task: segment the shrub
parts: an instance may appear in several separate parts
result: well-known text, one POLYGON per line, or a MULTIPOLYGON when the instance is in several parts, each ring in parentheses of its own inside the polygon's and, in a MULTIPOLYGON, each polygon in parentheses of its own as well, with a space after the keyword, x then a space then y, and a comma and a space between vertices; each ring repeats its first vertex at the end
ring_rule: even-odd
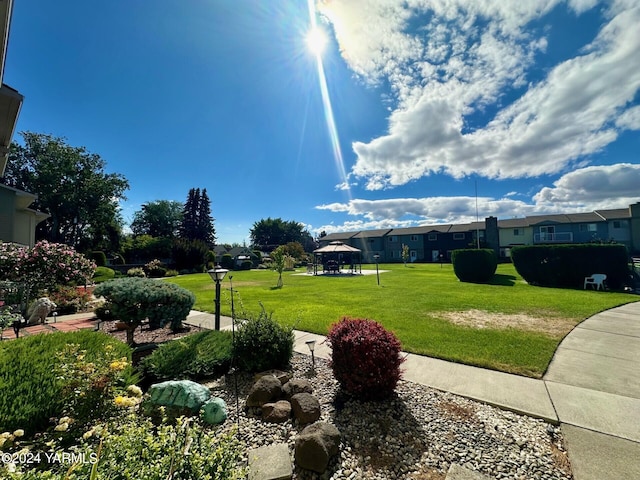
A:
POLYGON ((607 285, 612 288, 621 289, 629 280, 630 271, 628 264, 628 255, 626 247, 620 244, 580 244, 576 245, 542 245, 514 247, 511 252, 511 256, 514 266, 519 274, 530 284, 553 287, 582 288, 584 283, 584 278, 595 273, 603 273, 607 275, 607 285))
POLYGON ((246 260, 242 262, 241 265, 240 269, 243 270, 249 270, 252 268, 253 264, 254 263, 250 260, 246 260))
POLYGON ((495 253, 492 249, 461 249, 459 250, 453 250, 451 259, 453 264, 454 273, 460 281, 476 283, 488 283, 493 277, 497 268, 497 257, 495 253))
POLYGON ((176 269, 193 269, 201 271, 206 263, 209 249, 206 243, 200 240, 177 239, 174 243, 172 250, 172 256, 176 269))
POLYGON ((98 267, 105 267, 107 264, 107 259, 106 254, 102 251, 92 251, 91 254, 91 258, 98 267))
MULTIPOLYGON (((182 418, 173 423, 164 417, 159 425, 155 425, 150 418, 130 412, 101 425, 96 425, 85 433, 77 446, 71 447, 72 452, 65 452, 84 460, 73 463, 62 461, 47 462, 44 453, 38 468, 33 465, 16 463, 14 472, 9 471, 8 465, 0 465, 0 476, 8 480, 65 479, 71 480, 102 479, 108 478, 158 480, 174 479, 191 480, 199 479, 238 480, 246 478, 246 468, 240 466, 243 449, 233 430, 224 434, 206 427, 197 418, 182 418), (42 472, 43 465, 47 470, 42 472)), ((42 446, 33 451, 63 452, 59 446, 55 449, 51 446, 54 442, 42 442, 42 446)))
MULTIPOLYGON (((44 335, 35 335, 16 339, 9 342, 0 342, 0 361, 2 365, 0 372, 0 430, 9 432, 20 427, 31 434, 47 427, 50 417, 60 416, 70 399, 62 394, 69 385, 59 374, 63 358, 55 354, 65 349, 68 344, 75 344, 82 351, 85 364, 92 363, 98 369, 105 365, 98 359, 104 359, 108 351, 115 358, 123 357, 130 359, 130 347, 102 332, 85 331, 65 333, 59 332, 44 335)), ((120 372, 118 378, 127 378, 131 371, 127 367, 120 372)))
POLYGON ((125 264, 125 260, 123 256, 120 254, 116 254, 111 260, 111 264, 114 265, 123 265, 125 264))
POLYGON ((142 367, 144 372, 160 380, 186 378, 197 380, 226 373, 230 366, 233 352, 232 333, 227 331, 204 331, 165 343, 142 361, 142 367))
POLYGON ((145 273, 143 268, 137 267, 133 267, 135 268, 130 268, 127 272, 127 276, 130 277, 140 278, 144 278, 146 277, 146 273, 145 273))
POLYGON ((166 266, 158 259, 155 259, 148 263, 144 266, 144 270, 147 276, 151 278, 160 278, 164 277, 167 270, 166 266))
POLYGON ((244 370, 251 372, 257 372, 277 368, 285 368, 289 365, 293 352, 294 335, 292 328, 281 326, 267 314, 263 308, 258 317, 240 321, 235 340, 234 353, 240 367, 244 370))
POLYGON ((94 313, 99 320, 104 321, 108 321, 116 319, 111 310, 111 306, 109 302, 105 302, 94 310, 94 313))
POLYGON ((160 328, 168 323, 174 332, 182 328, 182 322, 187 316, 195 301, 195 296, 189 291, 177 285, 156 280, 141 278, 123 278, 105 282, 97 286, 94 292, 97 297, 102 296, 111 304, 111 310, 115 317, 127 324, 127 343, 131 345, 134 343, 133 336, 134 330, 148 317, 150 328, 160 328))
POLYGON ((20 281, 28 281, 34 293, 45 290, 52 290, 61 285, 82 285, 88 283, 94 273, 96 265, 67 245, 39 241, 33 248, 22 247, 8 244, 0 243, 0 274, 5 280, 20 281))
POLYGON ((93 282, 97 284, 97 283, 101 283, 105 281, 113 279, 115 276, 115 271, 110 268, 102 266, 98 266, 93 276, 93 282))
POLYGON ((332 349, 332 358, 330 363, 335 377, 344 391, 363 400, 378 399, 386 398, 392 394, 401 376, 400 364, 405 360, 401 358, 401 344, 394 334, 386 330, 379 323, 369 320, 344 318, 340 321, 331 325, 327 339, 332 349))
POLYGON ((167 277, 174 277, 179 275, 179 273, 178 271, 173 269, 170 269, 166 271, 164 276, 167 277))
POLYGON ((72 314, 85 310, 89 301, 91 296, 90 293, 82 289, 74 287, 58 287, 52 292, 47 297, 57 305, 56 312, 61 315, 72 314))
POLYGON ((220 266, 225 269, 232 270, 234 269, 234 262, 233 257, 229 254, 227 253, 222 255, 220 263, 220 266))

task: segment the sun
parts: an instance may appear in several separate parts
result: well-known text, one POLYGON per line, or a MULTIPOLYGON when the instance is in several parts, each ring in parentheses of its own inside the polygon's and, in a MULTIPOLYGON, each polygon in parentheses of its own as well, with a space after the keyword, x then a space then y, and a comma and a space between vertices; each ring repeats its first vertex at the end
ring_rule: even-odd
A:
POLYGON ((315 26, 306 34, 306 42, 309 49, 314 55, 318 57, 322 56, 328 42, 327 35, 321 28, 315 26))

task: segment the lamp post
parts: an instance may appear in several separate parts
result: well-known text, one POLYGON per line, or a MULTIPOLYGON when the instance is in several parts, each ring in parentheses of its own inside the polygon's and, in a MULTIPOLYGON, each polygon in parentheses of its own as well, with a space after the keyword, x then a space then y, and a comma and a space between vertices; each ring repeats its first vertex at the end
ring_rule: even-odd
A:
POLYGON ((379 274, 378 264, 380 256, 379 254, 374 254, 374 256, 373 257, 376 263, 376 268, 377 282, 378 286, 380 285, 380 281, 379 274))
POLYGON ((312 368, 315 372, 315 360, 314 353, 316 340, 309 340, 305 342, 309 349, 311 353, 312 359, 312 368))
POLYGON ((215 283, 216 284, 215 303, 215 330, 220 330, 220 289, 221 283, 228 271, 229 270, 223 269, 218 265, 213 269, 211 269, 207 272, 215 283))

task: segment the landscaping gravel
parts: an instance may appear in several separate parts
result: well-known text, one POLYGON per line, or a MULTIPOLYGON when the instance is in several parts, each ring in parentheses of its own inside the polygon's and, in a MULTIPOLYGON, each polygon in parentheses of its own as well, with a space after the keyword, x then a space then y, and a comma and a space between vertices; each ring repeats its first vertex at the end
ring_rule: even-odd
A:
MULTIPOLYGON (((322 413, 320 421, 333 423, 342 433, 340 452, 330 463, 327 472, 321 475, 295 468, 293 479, 392 479, 443 480, 451 464, 455 463, 497 479, 572 479, 570 467, 563 445, 560 429, 543 421, 520 415, 417 384, 404 381, 399 382, 395 397, 379 402, 362 402, 346 398, 341 394, 327 362, 316 358, 316 369, 312 372, 311 357, 295 353, 292 362, 292 372, 295 378, 307 378, 314 387, 314 394, 320 401, 322 413)), ((248 416, 244 409, 244 401, 254 377, 240 373, 236 376, 232 374, 208 384, 214 395, 224 398, 228 406, 229 418, 222 428, 226 431, 239 425, 238 436, 248 449, 275 443, 288 443, 292 460, 296 436, 304 428, 290 421, 280 424, 270 424, 248 416), (239 421, 236 412, 235 381, 238 389, 239 421)))

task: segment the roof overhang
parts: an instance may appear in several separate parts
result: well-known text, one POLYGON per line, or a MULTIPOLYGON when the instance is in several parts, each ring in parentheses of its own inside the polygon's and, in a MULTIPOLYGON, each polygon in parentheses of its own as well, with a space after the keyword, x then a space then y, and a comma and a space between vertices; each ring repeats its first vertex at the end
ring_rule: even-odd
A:
POLYGON ((18 91, 4 84, 0 88, 0 177, 4 176, 4 173, 8 158, 10 144, 16 127, 18 117, 24 98, 18 91))

